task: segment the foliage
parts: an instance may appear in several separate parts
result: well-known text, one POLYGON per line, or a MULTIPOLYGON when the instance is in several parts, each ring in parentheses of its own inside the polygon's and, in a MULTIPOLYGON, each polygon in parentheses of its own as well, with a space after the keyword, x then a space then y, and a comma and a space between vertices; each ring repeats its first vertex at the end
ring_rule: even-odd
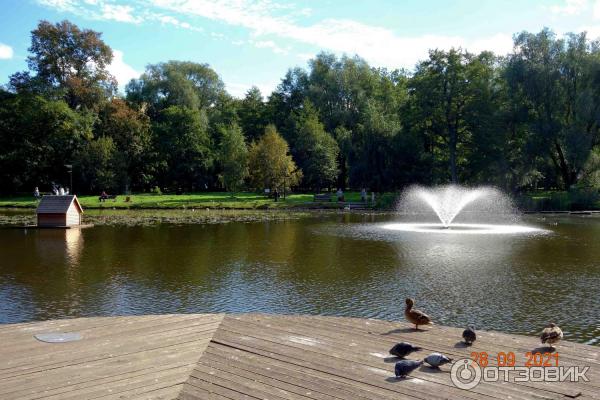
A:
POLYGON ((222 183, 227 190, 233 193, 239 190, 243 184, 245 179, 248 175, 248 152, 242 131, 236 124, 225 127, 221 127, 221 143, 219 151, 219 159, 222 169, 222 173, 220 177, 222 183))
POLYGON ((117 188, 117 183, 116 176, 118 170, 115 165, 116 151, 116 146, 112 138, 107 136, 85 143, 75 154, 75 160, 74 165, 85 182, 89 182, 90 187, 86 188, 91 192, 99 192, 104 191, 111 192, 117 188))
POLYGON ((559 38, 547 28, 538 33, 521 32, 514 37, 514 51, 504 56, 484 51, 476 55, 460 49, 434 50, 410 72, 371 67, 363 58, 320 53, 310 61, 307 69, 293 68, 286 73, 273 94, 262 93, 253 86, 241 100, 230 96, 218 74, 206 64, 173 60, 148 66, 143 75, 127 84, 126 98, 117 97, 114 78, 106 71, 113 54, 98 32, 82 29, 67 21, 54 24, 42 20, 32 33, 28 70, 11 75, 8 91, 0 90, 0 192, 50 190, 52 183, 68 186, 67 164, 74 163, 73 178, 77 191, 146 191, 154 187, 176 192, 224 188, 232 192, 240 190, 246 173, 244 158, 248 158, 251 185, 256 189, 297 187, 311 192, 332 186, 393 192, 413 183, 430 184, 457 182, 468 185, 489 184, 519 193, 541 189, 564 189, 570 207, 600 188, 600 45, 581 34, 569 34, 559 38), (245 156, 245 142, 250 148, 245 156))
POLYGON ((41 92, 46 93, 56 98, 63 98, 70 107, 75 109, 81 107, 94 108, 104 98, 113 94, 116 90, 116 80, 108 73, 107 68, 113 58, 112 49, 101 40, 101 33, 86 29, 82 30, 72 23, 66 20, 55 24, 45 21, 41 21, 36 29, 32 31, 32 41, 29 50, 31 54, 27 59, 29 70, 36 74, 32 76, 29 71, 11 75, 10 84, 18 92, 41 92))
POLYGON ((171 61, 147 66, 146 71, 139 79, 132 80, 127 87, 127 99, 135 104, 147 106, 149 115, 153 117, 157 116, 160 111, 172 106, 184 107, 191 110, 200 110, 215 106, 224 91, 224 85, 217 73, 206 64, 201 64, 190 62, 171 61))
POLYGON ((261 191, 267 188, 275 190, 283 191, 297 185, 302 177, 302 171, 298 170, 294 161, 289 153, 289 148, 287 143, 278 133, 274 125, 268 125, 265 129, 264 135, 256 142, 251 144, 249 152, 249 158, 250 180, 253 188, 261 191))
POLYGON ((202 186, 204 177, 211 166, 213 161, 209 136, 207 130, 207 119, 204 113, 199 113, 186 107, 176 106, 170 106, 162 111, 154 123, 153 130, 153 139, 157 156, 159 182, 161 187, 166 187, 176 190, 184 189, 193 190, 202 186))
POLYGON ((325 132, 323 125, 320 121, 316 109, 307 101, 303 104, 303 108, 296 114, 295 119, 296 124, 292 142, 292 153, 300 168, 303 172, 305 186, 318 189, 329 187, 335 183, 338 173, 338 169, 337 165, 338 161, 339 147, 335 140, 332 136, 325 132))
POLYGON ((26 94, 20 95, 0 94, 0 191, 6 192, 23 191, 31 192, 35 186, 45 187, 49 188, 58 179, 63 178, 66 186, 67 176, 65 165, 73 161, 72 155, 79 146, 92 138, 93 117, 87 113, 78 113, 69 108, 63 100, 48 100, 40 96, 26 94))

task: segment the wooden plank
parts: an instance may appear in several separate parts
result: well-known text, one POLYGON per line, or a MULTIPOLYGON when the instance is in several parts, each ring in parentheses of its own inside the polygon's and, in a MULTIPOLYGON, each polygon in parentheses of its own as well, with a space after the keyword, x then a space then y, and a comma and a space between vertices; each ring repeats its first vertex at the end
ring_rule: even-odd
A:
POLYGON ((114 357, 114 355, 136 353, 155 348, 162 348, 203 338, 207 334, 212 334, 218 326, 218 322, 210 325, 201 324, 151 332, 153 334, 134 336, 127 336, 114 340, 95 341, 52 344, 45 344, 51 346, 62 346, 60 351, 49 352, 27 357, 20 357, 8 360, 0 371, 0 379, 37 371, 43 369, 55 368, 63 366, 80 364, 91 360, 114 357))
MULTIPOLYGON (((274 385, 280 384, 286 387, 297 387, 305 393, 310 392, 307 396, 317 399, 327 399, 331 398, 342 399, 352 398, 359 399, 377 399, 386 398, 381 394, 374 394, 370 387, 366 387, 359 385, 350 386, 331 379, 330 375, 322 373, 319 371, 292 364, 286 363, 269 357, 265 357, 240 350, 211 343, 200 360, 201 364, 205 362, 211 363, 215 362, 228 364, 241 374, 251 373, 257 381, 267 381, 274 385)), ((402 397, 395 393, 391 398, 397 399, 402 397)))
POLYGON ((451 384, 446 366, 438 374, 425 367, 418 369, 409 378, 398 380, 393 377, 394 362, 385 362, 387 350, 399 340, 409 341, 424 348, 409 358, 420 358, 433 351, 440 351, 454 358, 468 357, 471 351, 487 351, 493 365, 496 351, 514 351, 518 356, 537 347, 539 340, 535 337, 480 331, 475 345, 469 348, 459 347, 461 329, 435 325, 421 332, 413 331, 407 323, 340 317, 248 314, 227 316, 220 314, 176 314, 169 315, 81 318, 0 326, 0 398, 25 400, 90 399, 214 399, 335 400, 356 399, 360 400, 447 399, 563 399, 581 394, 580 398, 600 398, 600 352, 596 347, 562 341, 558 347, 561 365, 591 365, 589 383, 482 383, 470 391, 459 390, 451 384), (32 337, 36 332, 79 331, 83 336, 82 341, 58 344, 41 343, 32 337))
MULTIPOLYGON (((66 332, 78 332, 86 341, 97 339, 116 337, 121 337, 141 333, 145 333, 152 329, 158 330, 167 329, 172 326, 183 325, 191 323, 205 323, 207 324, 220 321, 223 317, 218 315, 202 316, 198 316, 193 315, 185 315, 167 316, 160 318, 149 318, 143 317, 139 318, 131 317, 121 321, 118 325, 118 329, 114 329, 116 325, 110 324, 91 327, 80 326, 79 329, 67 329, 63 326, 59 329, 50 329, 35 333, 66 332)), ((7 342, 13 343, 11 347, 6 345, 6 349, 0 347, 3 352, 24 352, 31 348, 34 349, 40 345, 48 345, 35 339, 34 334, 29 332, 25 334, 21 333, 13 339, 3 338, 7 342)))
POLYGON ((363 383, 370 386, 375 390, 390 390, 409 396, 426 399, 463 398, 478 398, 476 394, 470 393, 463 393, 459 396, 452 396, 452 392, 456 393, 457 389, 446 390, 439 386, 417 378, 410 378, 403 380, 401 385, 397 385, 398 381, 392 380, 390 371, 365 366, 338 359, 330 356, 321 356, 316 353, 283 345, 265 340, 247 340, 236 333, 232 333, 219 329, 213 338, 213 342, 240 349, 294 364, 314 369, 331 375, 331 379, 341 381, 350 384, 354 382, 363 383))
POLYGON ((164 349, 152 350, 128 356, 111 358, 88 363, 84 365, 70 366, 49 370, 40 371, 39 373, 3 380, 0 389, 0 397, 11 395, 24 397, 28 394, 43 392, 48 394, 65 392, 88 386, 103 384, 107 382, 124 379, 128 376, 136 376, 151 373, 157 370, 166 369, 186 365, 190 366, 190 372, 202 353, 205 346, 209 340, 208 336, 204 343, 196 342, 189 344, 172 347, 168 353, 164 349), (157 359, 162 362, 157 364, 157 359), (27 385, 23 385, 26 381, 27 385))
POLYGON ((3 331, 5 337, 16 338, 19 348, 1 354, 6 357, 0 362, 0 398, 26 400, 30 399, 133 398, 176 398, 220 322, 222 314, 196 314, 143 317, 126 317, 81 319, 39 324, 22 324, 3 331), (32 332, 54 330, 63 332, 65 327, 79 329, 84 332, 84 338, 77 342, 53 344, 39 342, 32 337, 32 332))
MULTIPOLYGON (((396 341, 391 341, 385 348, 380 341, 389 340, 380 336, 366 335, 359 337, 353 329, 348 327, 331 329, 323 328, 323 324, 315 324, 313 317, 297 317, 293 319, 268 316, 255 316, 249 315, 234 319, 238 323, 232 325, 237 326, 245 323, 256 324, 254 328, 250 327, 247 329, 252 330, 268 329, 269 334, 276 331, 309 335, 317 337, 322 341, 327 341, 326 345, 336 349, 341 352, 350 344, 358 345, 363 349, 365 354, 375 355, 379 354, 384 355, 396 341), (276 322, 275 324, 264 322, 276 322)), ((553 391, 562 395, 575 396, 584 391, 589 390, 592 385, 582 383, 566 386, 560 383, 539 383, 528 382, 519 384, 543 391, 553 391)), ((469 358, 471 348, 463 349, 462 353, 457 352, 455 346, 442 348, 440 346, 427 348, 432 343, 410 340, 414 344, 422 346, 426 349, 411 355, 412 358, 422 358, 433 351, 440 351, 454 358, 469 358)), ((356 358, 356 353, 353 361, 374 365, 368 357, 356 358)), ((417 332, 412 334, 421 338, 425 337, 426 332, 417 332)), ((317 340, 311 347, 318 348, 320 344, 317 340)), ((494 362, 495 357, 490 357, 491 366, 494 362)), ((230 317, 225 324, 224 329, 229 325, 230 317)), ((503 348, 503 352, 511 350, 503 348)), ((430 376, 435 378, 435 374, 430 376)))
MULTIPOLYGON (((225 320, 213 338, 216 342, 223 332, 233 330, 229 333, 246 339, 245 343, 257 343, 261 345, 269 344, 279 346, 279 351, 281 355, 297 354, 301 357, 309 353, 312 361, 323 363, 342 360, 351 362, 355 366, 361 366, 367 371, 362 373, 368 373, 368 369, 391 368, 387 371, 388 376, 393 376, 393 363, 382 367, 383 361, 375 362, 368 358, 361 357, 353 353, 351 348, 340 346, 336 346, 334 342, 319 343, 323 338, 314 341, 307 346, 287 340, 271 333, 276 330, 271 327, 264 331, 257 325, 249 327, 245 330, 239 328, 242 322, 238 320, 236 324, 230 324, 229 320, 225 320), (247 339, 258 339, 253 341, 247 339)), ((440 386, 440 390, 451 391, 457 390, 451 383, 448 376, 441 378, 440 374, 423 373, 419 371, 413 372, 414 377, 440 386)), ((532 396, 533 389, 512 386, 503 391, 515 397, 528 398, 532 396)), ((498 389, 489 384, 480 384, 473 392, 498 396, 498 389)), ((564 393, 547 393, 541 393, 541 398, 562 398, 564 393)), ((299 336, 304 332, 298 332, 299 336)), ((576 390, 575 395, 580 392, 576 390)))

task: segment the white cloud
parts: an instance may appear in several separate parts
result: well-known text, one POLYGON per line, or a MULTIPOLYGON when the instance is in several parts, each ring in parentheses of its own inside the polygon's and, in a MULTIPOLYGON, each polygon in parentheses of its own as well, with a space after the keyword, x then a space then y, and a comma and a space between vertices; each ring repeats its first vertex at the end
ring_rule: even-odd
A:
POLYGON ((70 12, 74 12, 77 8, 76 6, 76 2, 72 0, 37 0, 39 4, 52 8, 56 10, 64 12, 66 11, 70 12))
POLYGON ((249 42, 258 48, 266 48, 271 49, 274 53, 281 54, 288 54, 288 49, 283 49, 285 48, 280 47, 271 40, 268 40, 264 41, 251 41, 249 42))
POLYGON ((133 7, 129 6, 106 4, 102 4, 101 9, 101 18, 107 20, 114 20, 119 22, 136 23, 134 24, 140 23, 143 19, 140 17, 132 14, 134 10, 133 7))
POLYGON ((484 45, 493 46, 485 48, 503 53, 512 49, 512 41, 509 35, 499 33, 490 37, 486 37, 470 40, 460 36, 426 35, 410 37, 398 35, 391 30, 346 19, 329 19, 307 26, 298 25, 288 17, 274 15, 272 11, 274 4, 268 0, 255 1, 247 0, 152 0, 153 4, 158 7, 187 15, 194 15, 249 29, 254 40, 252 44, 270 48, 282 54, 287 51, 277 44, 274 38, 288 39, 338 53, 357 54, 373 64, 390 68, 412 68, 418 61, 427 57, 429 48, 448 49, 452 47, 461 47, 473 51, 482 50, 484 45))
POLYGON ((113 50, 113 59, 111 63, 108 67, 108 71, 116 78, 119 85, 120 90, 123 90, 126 84, 132 79, 138 78, 142 74, 129 65, 124 61, 124 52, 117 50, 113 50))
POLYGON ((12 47, 9 46, 2 43, 0 43, 0 60, 3 59, 11 59, 13 56, 13 51, 12 47))
MULTIPOLYGON (((111 19, 123 22, 136 23, 143 21, 156 21, 187 29, 202 30, 188 22, 182 22, 179 18, 201 17, 250 30, 250 36, 244 43, 260 48, 269 49, 276 54, 288 55, 291 51, 290 41, 315 47, 315 51, 324 50, 351 55, 357 54, 373 65, 391 68, 412 68, 418 61, 427 58, 429 49, 448 49, 452 47, 460 47, 475 52, 486 49, 502 54, 512 50, 512 40, 509 34, 499 33, 495 35, 470 39, 460 36, 436 35, 404 36, 386 28, 362 23, 348 19, 326 19, 305 26, 294 22, 293 16, 310 14, 311 9, 285 5, 269 0, 149 0, 145 8, 153 7, 152 11, 137 12, 130 6, 117 6, 107 0, 87 0, 87 6, 83 8, 84 3, 76 3, 72 0, 36 0, 44 5, 56 4, 59 8, 77 13, 83 13, 92 18, 111 19)), ((566 0, 565 6, 552 6, 557 13, 575 13, 585 5, 587 0, 566 0)), ((241 45, 241 41, 237 40, 232 44, 241 45)), ((218 37, 218 33, 210 36, 218 37)))
POLYGON ((600 0, 596 0, 594 4, 593 3, 592 13, 593 19, 597 20, 600 19, 600 0))
POLYGON ((554 14, 564 16, 572 16, 581 14, 587 7, 587 0, 566 0, 564 5, 554 5, 549 7, 549 10, 554 14))

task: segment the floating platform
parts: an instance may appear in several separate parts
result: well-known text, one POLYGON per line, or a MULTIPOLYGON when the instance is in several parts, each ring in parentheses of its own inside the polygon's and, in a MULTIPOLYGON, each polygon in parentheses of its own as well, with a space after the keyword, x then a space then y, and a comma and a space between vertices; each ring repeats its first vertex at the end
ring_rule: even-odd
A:
POLYGON ((431 352, 441 352, 455 360, 471 357, 472 352, 487 352, 489 365, 496 365, 498 354, 514 352, 518 366, 525 364, 527 352, 539 351, 539 338, 479 330, 475 345, 468 347, 460 342, 462 329, 435 325, 416 332, 408 324, 378 320, 339 317, 248 314, 179 314, 163 315, 83 318, 0 325, 0 399, 274 399, 334 400, 347 399, 375 400, 420 399, 600 399, 600 348, 571 342, 562 342, 557 345, 561 366, 589 366, 588 382, 483 382, 471 390, 458 389, 451 381, 449 364, 438 370, 423 366, 404 379, 394 378, 394 359, 387 352, 398 341, 408 341, 424 349, 407 357, 420 360, 431 352), (81 339, 64 343, 48 343, 37 340, 34 336, 54 332, 77 333, 81 339))

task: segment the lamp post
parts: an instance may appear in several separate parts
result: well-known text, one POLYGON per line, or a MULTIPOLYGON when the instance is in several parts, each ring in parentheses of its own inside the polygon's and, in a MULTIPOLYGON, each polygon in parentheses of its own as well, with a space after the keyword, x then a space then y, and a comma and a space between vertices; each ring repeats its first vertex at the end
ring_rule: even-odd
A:
POLYGON ((67 169, 70 176, 70 193, 73 194, 74 194, 73 181, 73 165, 71 164, 65 164, 65 166, 67 169))

